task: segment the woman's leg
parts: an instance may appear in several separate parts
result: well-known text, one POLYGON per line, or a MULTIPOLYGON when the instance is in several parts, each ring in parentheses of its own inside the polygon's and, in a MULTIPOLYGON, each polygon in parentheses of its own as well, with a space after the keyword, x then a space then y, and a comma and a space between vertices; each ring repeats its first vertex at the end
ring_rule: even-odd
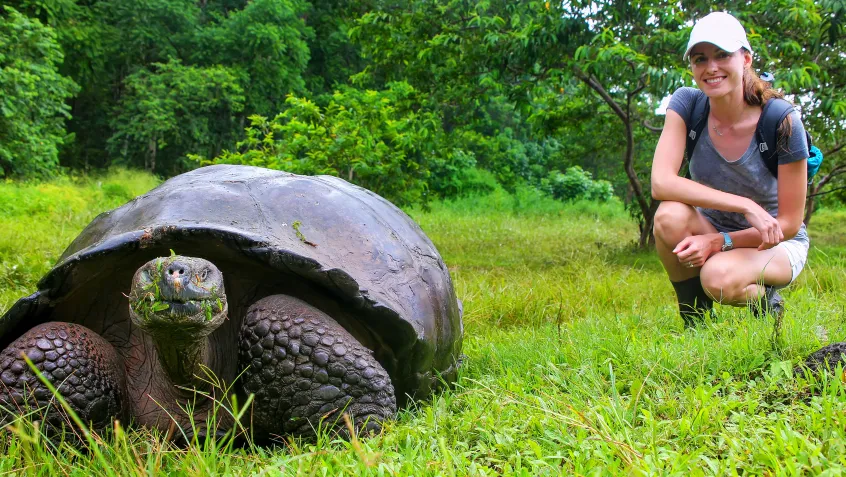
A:
POLYGON ((680 241, 690 236, 717 232, 713 225, 693 207, 679 202, 665 201, 660 204, 655 214, 654 227, 654 233, 656 240, 656 248, 660 259, 677 294, 680 314, 684 321, 686 326, 693 326, 706 313, 712 308, 712 300, 704 291, 699 278, 700 268, 688 268, 681 265, 677 257, 672 251, 680 241))
POLYGON ((700 273, 702 284, 707 292, 718 302, 735 306, 745 306, 751 303, 756 303, 766 293, 763 285, 782 286, 789 284, 792 278, 791 264, 786 251, 780 247, 762 251, 752 248, 741 248, 715 254, 707 260, 700 273))
POLYGON ((714 226, 692 206, 678 202, 666 201, 661 203, 656 211, 654 221, 654 233, 656 241, 656 248, 660 259, 671 281, 676 282, 699 276, 700 268, 684 268, 679 262, 677 256, 671 251, 684 239, 691 236, 717 232, 714 226))

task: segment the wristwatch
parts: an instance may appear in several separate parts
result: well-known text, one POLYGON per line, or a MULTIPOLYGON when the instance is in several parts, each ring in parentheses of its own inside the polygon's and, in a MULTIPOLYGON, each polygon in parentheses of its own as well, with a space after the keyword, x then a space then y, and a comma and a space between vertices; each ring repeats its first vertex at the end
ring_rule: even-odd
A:
POLYGON ((726 251, 732 250, 734 248, 733 243, 728 233, 724 232, 720 232, 724 239, 724 243, 721 248, 721 251, 725 252, 726 251))

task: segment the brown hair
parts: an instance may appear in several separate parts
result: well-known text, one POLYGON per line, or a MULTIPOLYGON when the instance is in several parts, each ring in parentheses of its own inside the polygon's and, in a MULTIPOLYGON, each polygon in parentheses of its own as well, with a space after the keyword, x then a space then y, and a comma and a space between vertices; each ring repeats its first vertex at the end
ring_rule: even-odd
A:
MULTIPOLYGON (((747 104, 754 106, 762 106, 771 99, 776 98, 784 99, 784 95, 781 91, 774 89, 770 83, 763 80, 750 68, 745 68, 743 75, 743 81, 744 99, 747 104)), ((789 138, 792 132, 792 120, 789 114, 778 127, 778 147, 782 150, 789 151, 788 146, 789 138)))

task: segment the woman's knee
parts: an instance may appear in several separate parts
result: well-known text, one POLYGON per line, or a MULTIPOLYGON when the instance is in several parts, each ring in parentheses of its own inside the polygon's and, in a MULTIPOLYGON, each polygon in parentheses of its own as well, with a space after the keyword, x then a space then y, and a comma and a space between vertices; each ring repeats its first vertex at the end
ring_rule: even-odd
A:
POLYGON ((654 235, 668 243, 677 243, 687 236, 691 235, 690 224, 691 220, 696 218, 697 213, 695 209, 689 205, 683 203, 672 201, 664 201, 659 206, 655 213, 654 220, 654 235))
POLYGON ((736 264, 732 264, 731 261, 711 258, 705 263, 700 272, 700 279, 703 287, 709 295, 717 301, 735 301, 742 295, 745 288, 748 284, 743 283, 737 273, 737 269, 736 264))

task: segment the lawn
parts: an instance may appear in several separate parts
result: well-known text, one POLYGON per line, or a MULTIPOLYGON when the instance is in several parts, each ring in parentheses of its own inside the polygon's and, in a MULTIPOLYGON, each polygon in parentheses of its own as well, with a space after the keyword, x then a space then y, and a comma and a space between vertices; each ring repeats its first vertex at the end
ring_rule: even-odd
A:
MULTIPOLYGON (((408 211, 437 245, 452 273, 464 310, 466 360, 456 387, 406 409, 376 437, 348 442, 322 437, 316 443, 293 440, 277 448, 236 448, 212 441, 190 448, 175 448, 154 432, 119 429, 87 451, 47 445, 23 425, 6 430, 0 446, 0 473, 43 475, 240 474, 293 475, 443 475, 676 474, 681 475, 746 474, 839 474, 846 470, 846 391, 840 377, 793 375, 793 367, 819 346, 846 338, 844 323, 846 264, 846 210, 820 210, 811 222, 812 249, 809 264, 797 282, 784 293, 788 308, 780 337, 773 339, 773 321, 757 319, 745 310, 719 306, 716 319, 695 330, 684 330, 675 305, 673 291, 654 253, 633 249, 637 228, 620 204, 561 204, 524 190, 431 204, 431 208, 408 211)), ((33 289, 39 277, 47 271, 70 241, 95 215, 153 187, 157 181, 143 174, 119 171, 106 176, 38 184, 0 183, 0 314, 33 289)))

